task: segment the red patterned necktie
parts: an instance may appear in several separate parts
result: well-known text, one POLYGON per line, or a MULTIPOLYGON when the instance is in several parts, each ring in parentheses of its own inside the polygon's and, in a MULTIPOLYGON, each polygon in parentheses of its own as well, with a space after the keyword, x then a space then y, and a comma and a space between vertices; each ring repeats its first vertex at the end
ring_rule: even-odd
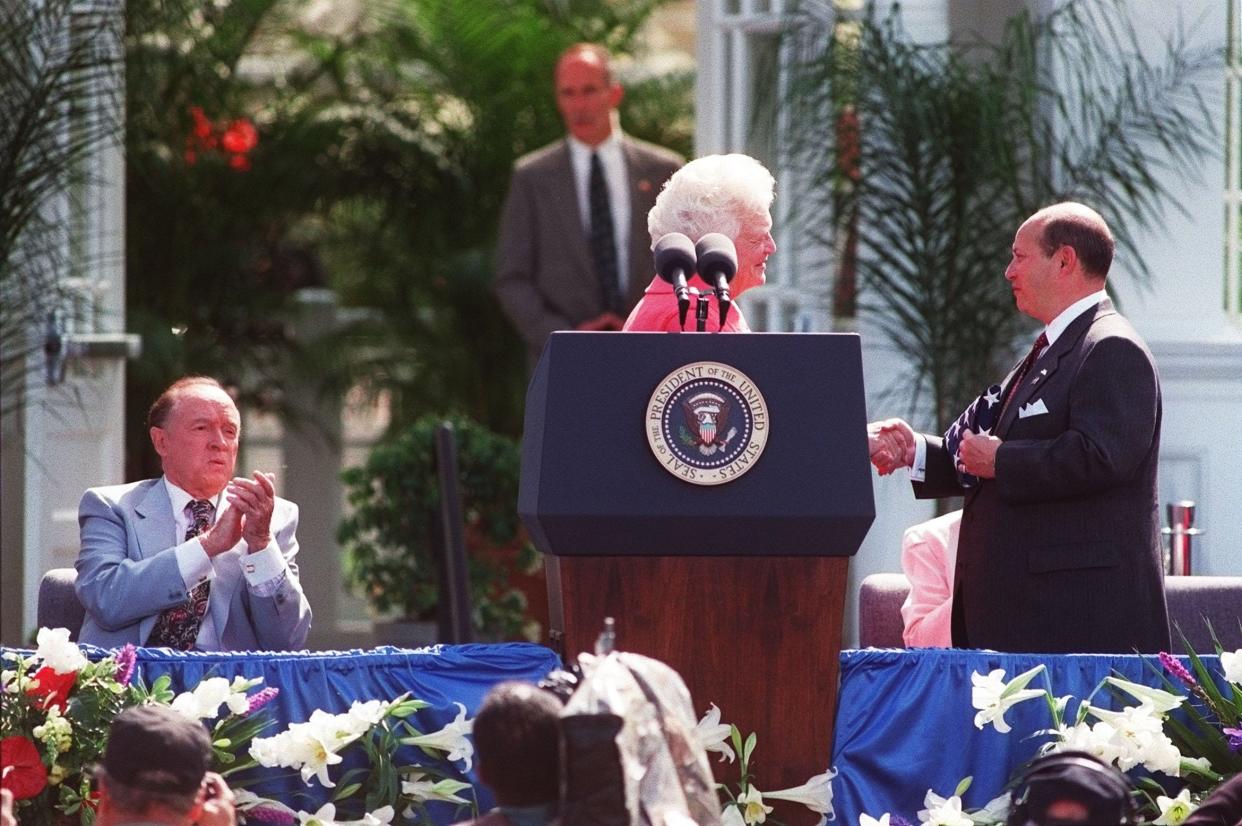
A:
MULTIPOLYGON (((210 590, 210 581, 199 584, 193 589, 185 602, 162 611, 156 621, 155 626, 146 643, 146 647, 163 646, 185 651, 194 647, 207 607, 210 590)), ((191 521, 185 535, 187 541, 207 531, 211 526, 215 506, 208 500, 192 500, 185 508, 191 521)))
POLYGON ((1043 350, 1049 343, 1045 332, 1041 332, 1030 351, 1016 372, 1006 391, 1004 402, 998 415, 996 421, 999 422, 1019 386, 1025 378, 1043 350))

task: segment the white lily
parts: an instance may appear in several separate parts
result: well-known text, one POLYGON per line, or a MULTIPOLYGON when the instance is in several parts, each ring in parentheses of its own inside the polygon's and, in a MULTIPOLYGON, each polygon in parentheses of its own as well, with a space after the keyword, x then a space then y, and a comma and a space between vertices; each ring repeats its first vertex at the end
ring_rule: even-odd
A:
POLYGON ((1159 771, 1172 776, 1180 776, 1182 755, 1163 730, 1163 715, 1158 714, 1149 706, 1142 705, 1135 707, 1127 707, 1118 712, 1092 707, 1091 714, 1112 727, 1112 745, 1118 750, 1117 765, 1123 772, 1140 764, 1152 771, 1159 771))
POLYGON ((925 809, 918 811, 918 818, 921 823, 925 823, 929 826, 974 826, 971 818, 963 813, 961 797, 954 795, 945 799, 931 790, 927 790, 924 800, 925 809))
POLYGON ((1123 679, 1111 676, 1106 678, 1107 682, 1123 690, 1140 701, 1141 705, 1149 707, 1159 714, 1165 714, 1181 706, 1185 700, 1184 696, 1172 693, 1127 681, 1123 679))
POLYGON ((1044 670, 1044 665, 1039 665, 1019 675, 1006 683, 1004 679, 1005 673, 1003 669, 995 669, 985 676, 976 672, 972 674, 972 706, 979 711, 973 720, 976 728, 981 729, 988 723, 992 723, 999 733, 1007 733, 1012 729, 1004 718, 1004 713, 1013 706, 1026 700, 1045 695, 1043 691, 1024 688, 1034 676, 1044 670))
POLYGON ((89 662, 78 646, 69 640, 70 632, 64 628, 40 628, 36 637, 37 649, 33 657, 59 674, 76 673, 89 662))
POLYGON ((865 813, 860 813, 859 826, 889 826, 890 820, 890 813, 884 813, 878 820, 865 813))
POLYGON ((717 752, 721 754, 720 761, 734 762, 736 755, 729 742, 732 726, 720 723, 721 715, 720 709, 713 703, 709 709, 697 723, 693 733, 700 744, 706 751, 717 752))
POLYGON ((1227 681, 1236 685, 1242 685, 1242 647, 1232 652, 1222 652, 1220 656, 1220 661, 1222 668, 1224 677, 1227 681))
POLYGON ((764 798, 783 800, 802 804, 814 812, 831 817, 834 813, 832 802, 833 795, 831 781, 836 775, 836 771, 829 771, 814 776, 802 785, 782 790, 764 793, 764 798))
POLYGON ((458 796, 457 792, 471 788, 471 784, 447 778, 437 781, 429 778, 424 772, 412 771, 407 774, 408 779, 402 780, 401 787, 402 793, 411 797, 418 802, 433 800, 443 801, 460 804, 468 804, 470 801, 458 796))
POLYGON ((986 803, 983 808, 976 812, 966 814, 975 824, 983 825, 1004 823, 1007 821, 1010 807, 1010 793, 1003 792, 986 803))
POLYGON ((366 813, 362 819, 346 821, 336 819, 336 813, 334 804, 329 802, 325 804, 312 815, 300 810, 296 815, 303 826, 386 826, 391 823, 395 813, 392 806, 385 806, 372 813, 366 813))
POLYGON ((772 807, 765 805, 763 801, 763 795, 753 784, 748 787, 746 792, 737 798, 737 802, 742 814, 745 824, 751 825, 764 823, 767 815, 772 811, 772 807))
POLYGON ((1190 800, 1190 790, 1186 787, 1174 799, 1163 795, 1157 797, 1157 805, 1160 811, 1160 816, 1153 822, 1159 826, 1179 826, 1194 810, 1197 806, 1190 800))
POLYGON ((730 803, 725 806, 721 816, 721 826, 745 826, 745 822, 743 818, 740 809, 735 805, 730 803))
POLYGON ((447 752, 446 759, 452 762, 465 760, 465 771, 471 771, 474 747, 468 737, 472 733, 473 721, 465 719, 466 707, 459 702, 455 702, 460 711, 455 719, 437 732, 400 739, 403 744, 414 745, 424 749, 431 749, 447 752))

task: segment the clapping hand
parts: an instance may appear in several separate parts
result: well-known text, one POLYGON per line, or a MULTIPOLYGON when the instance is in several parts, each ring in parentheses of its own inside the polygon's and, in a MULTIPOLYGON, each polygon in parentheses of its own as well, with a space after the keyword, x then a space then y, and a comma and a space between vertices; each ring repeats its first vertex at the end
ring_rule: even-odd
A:
POLYGON ((226 488, 226 495, 231 506, 227 512, 236 510, 242 518, 241 537, 245 540, 250 552, 256 552, 268 546, 271 541, 270 526, 275 500, 274 475, 254 470, 251 478, 235 477, 226 488))

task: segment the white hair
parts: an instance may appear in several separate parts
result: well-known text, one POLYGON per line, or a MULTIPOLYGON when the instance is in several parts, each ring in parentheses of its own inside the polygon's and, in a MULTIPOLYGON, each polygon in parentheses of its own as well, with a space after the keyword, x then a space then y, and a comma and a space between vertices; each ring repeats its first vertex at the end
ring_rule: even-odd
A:
POLYGON ((707 156, 693 160, 677 171, 665 184, 648 216, 648 229, 653 244, 666 234, 677 231, 697 242, 704 235, 717 231, 734 240, 740 235, 745 224, 768 212, 773 200, 775 181, 770 172, 754 158, 741 154, 707 156))

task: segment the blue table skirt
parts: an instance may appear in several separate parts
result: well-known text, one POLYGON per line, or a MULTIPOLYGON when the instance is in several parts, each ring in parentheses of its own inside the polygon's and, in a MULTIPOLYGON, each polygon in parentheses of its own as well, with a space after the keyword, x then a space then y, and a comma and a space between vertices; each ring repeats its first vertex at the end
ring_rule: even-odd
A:
MULTIPOLYGON (((388 647, 340 652, 265 652, 231 653, 180 652, 163 649, 138 649, 138 673, 149 687, 160 675, 170 675, 174 692, 184 692, 206 677, 263 677, 263 686, 279 687, 280 695, 266 708, 276 723, 260 736, 271 736, 284 730, 289 723, 306 721, 316 708, 333 714, 346 711, 354 701, 391 700, 406 692, 430 705, 409 720, 424 733, 437 731, 459 714, 455 702, 463 703, 472 718, 486 693, 496 683, 507 680, 537 681, 560 664, 551 649, 524 643, 437 646, 413 651, 388 647)), ((313 812, 328 796, 317 784, 308 787, 295 777, 252 786, 257 793, 275 797, 294 807, 313 812)), ((461 779, 475 784, 481 811, 490 808, 493 802, 472 771, 461 779)), ((432 808, 437 823, 453 822, 457 808, 443 804, 432 808)), ((430 759, 411 746, 400 751, 412 762, 428 763, 430 759)), ((332 769, 334 779, 360 761, 356 758, 332 769)), ((105 652, 83 646, 86 651, 98 655, 105 652)))
MULTIPOLYGON (((1085 700, 1105 676, 1114 675, 1143 685, 1163 686, 1147 662, 1159 665, 1155 656, 1123 655, 1032 655, 946 649, 901 650, 867 649, 841 652, 841 672, 831 765, 840 772, 833 782, 836 823, 854 826, 863 812, 877 818, 887 812, 916 824, 928 788, 947 798, 964 777, 973 776, 973 784, 963 799, 966 807, 981 807, 1000 792, 1017 769, 1034 755, 1047 738, 1029 736, 1051 725, 1047 704, 1038 697, 1016 706, 1004 715, 1013 730, 1003 735, 989 725, 976 730, 971 702, 971 675, 1004 668, 1006 680, 1044 663, 1054 696, 1072 695, 1085 700)), ((1205 655, 1202 660, 1214 673, 1219 671, 1219 659, 1205 655)), ((1028 687, 1042 689, 1047 684, 1038 676, 1028 687)), ((1070 701, 1069 714, 1076 712, 1078 703, 1070 701)), ((1094 700, 1104 705, 1103 693, 1094 700)))

